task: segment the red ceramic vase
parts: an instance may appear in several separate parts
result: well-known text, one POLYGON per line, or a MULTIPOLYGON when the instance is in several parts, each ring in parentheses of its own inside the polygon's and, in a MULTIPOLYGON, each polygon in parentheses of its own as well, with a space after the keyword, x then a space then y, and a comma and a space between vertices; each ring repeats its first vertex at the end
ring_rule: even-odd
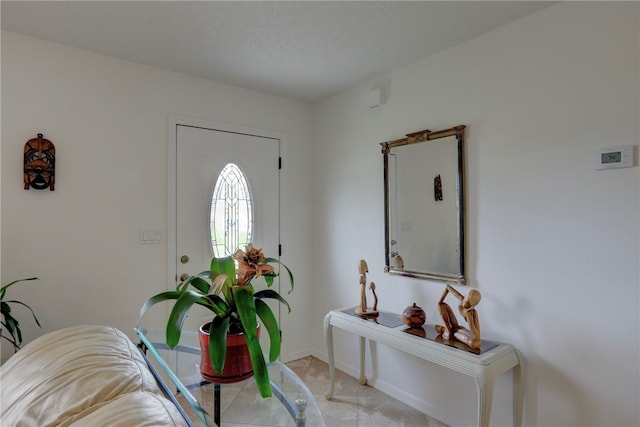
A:
MULTIPOLYGON (((238 382, 250 378, 254 374, 249 352, 244 335, 244 333, 227 333, 227 346, 225 363, 221 374, 214 372, 208 352, 209 340, 209 332, 210 322, 203 325, 199 328, 199 339, 201 350, 200 371, 203 378, 208 381, 221 384, 238 382)), ((257 336, 260 337, 260 327, 258 324, 257 336)))

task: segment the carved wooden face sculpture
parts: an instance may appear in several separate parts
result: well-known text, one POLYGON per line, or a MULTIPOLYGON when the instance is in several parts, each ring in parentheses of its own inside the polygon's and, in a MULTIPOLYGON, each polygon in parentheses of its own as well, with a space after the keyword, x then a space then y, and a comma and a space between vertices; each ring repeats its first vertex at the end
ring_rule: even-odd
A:
POLYGON ((358 270, 359 274, 363 274, 368 272, 368 266, 365 260, 361 260, 359 261, 358 270))
POLYGON ((434 178, 434 197, 435 201, 443 201, 442 184, 441 177, 442 176, 438 175, 434 178))
POLYGON ((42 134, 38 134, 36 138, 29 140, 24 147, 24 169, 23 173, 24 185, 24 189, 27 190, 31 187, 35 189, 41 190, 49 187, 51 191, 54 191, 55 178, 55 146, 51 141, 44 139, 42 134))

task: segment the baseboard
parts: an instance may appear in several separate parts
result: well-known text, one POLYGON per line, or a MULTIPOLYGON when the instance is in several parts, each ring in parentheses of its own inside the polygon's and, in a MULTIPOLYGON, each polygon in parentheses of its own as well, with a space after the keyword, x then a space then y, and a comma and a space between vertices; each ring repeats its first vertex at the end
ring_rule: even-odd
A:
POLYGON ((309 351, 295 351, 297 352, 292 352, 285 355, 281 355, 280 360, 284 363, 288 363, 296 360, 305 358, 314 355, 309 351))

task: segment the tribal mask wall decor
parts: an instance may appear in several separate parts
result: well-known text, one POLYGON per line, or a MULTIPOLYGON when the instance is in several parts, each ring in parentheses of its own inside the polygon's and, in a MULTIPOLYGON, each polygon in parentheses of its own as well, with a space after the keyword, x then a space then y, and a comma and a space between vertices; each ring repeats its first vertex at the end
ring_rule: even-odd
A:
POLYGON ((43 138, 43 134, 37 134, 37 138, 30 139, 24 146, 24 168, 23 172, 24 185, 24 189, 27 190, 31 187, 38 190, 42 190, 49 187, 50 191, 54 191, 55 177, 55 145, 50 141, 43 138))
POLYGON ((442 176, 438 175, 434 178, 434 197, 435 201, 442 201, 443 199, 442 184, 441 177, 442 176))

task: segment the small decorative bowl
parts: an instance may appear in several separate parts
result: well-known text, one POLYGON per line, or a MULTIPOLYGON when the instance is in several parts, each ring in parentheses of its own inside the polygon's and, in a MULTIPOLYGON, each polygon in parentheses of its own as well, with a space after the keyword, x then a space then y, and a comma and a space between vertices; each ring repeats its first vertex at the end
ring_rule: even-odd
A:
POLYGON ((413 305, 408 307, 403 311, 402 318, 403 322, 412 328, 416 328, 420 327, 425 323, 426 319, 426 314, 422 308, 413 303, 413 305))

